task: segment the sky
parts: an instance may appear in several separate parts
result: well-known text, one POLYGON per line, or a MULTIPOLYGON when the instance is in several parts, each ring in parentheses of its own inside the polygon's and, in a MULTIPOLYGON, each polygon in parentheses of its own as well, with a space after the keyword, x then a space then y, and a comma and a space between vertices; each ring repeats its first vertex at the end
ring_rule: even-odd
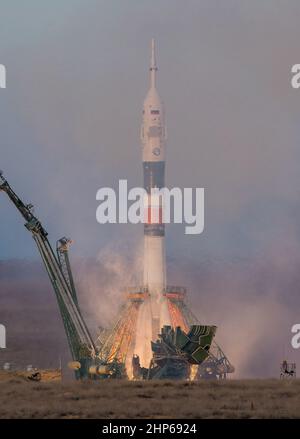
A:
MULTIPOLYGON (((205 187, 205 228, 203 234, 196 236, 185 235, 183 225, 170 225, 167 229, 167 253, 170 273, 174 273, 173 266, 179 263, 183 273, 190 272, 191 288, 200 290, 202 303, 209 301, 206 294, 218 301, 214 288, 224 289, 223 269, 228 277, 221 301, 238 303, 246 297, 249 305, 253 296, 255 310, 268 309, 270 301, 275 307, 276 319, 287 316, 280 326, 286 340, 294 318, 295 306, 300 304, 294 293, 289 297, 291 279, 296 280, 300 258, 300 211, 299 207, 300 137, 299 119, 300 91, 291 88, 291 66, 299 62, 299 24, 300 4, 298 0, 227 0, 222 2, 214 0, 109 0, 54 0, 50 2, 2 0, 0 6, 0 62, 7 67, 7 90, 0 90, 0 168, 17 193, 26 201, 35 205, 35 212, 48 230, 51 242, 65 235, 73 239, 73 259, 96 258, 112 247, 125 258, 130 252, 133 258, 142 238, 142 227, 132 225, 99 225, 96 221, 96 191, 103 186, 117 187, 119 179, 126 178, 132 187, 142 185, 140 131, 142 104, 147 91, 151 37, 157 41, 158 89, 165 103, 168 133, 167 156, 167 187, 205 187), (200 282, 210 261, 219 268, 206 287, 200 282), (250 267, 256 278, 250 279, 246 266, 250 267), (273 272, 280 278, 274 284, 273 272)), ((24 229, 22 219, 5 196, 0 196, 0 260, 20 259, 39 260, 30 234, 24 229)), ((207 316, 225 324, 233 317, 216 314, 211 303, 207 316)))

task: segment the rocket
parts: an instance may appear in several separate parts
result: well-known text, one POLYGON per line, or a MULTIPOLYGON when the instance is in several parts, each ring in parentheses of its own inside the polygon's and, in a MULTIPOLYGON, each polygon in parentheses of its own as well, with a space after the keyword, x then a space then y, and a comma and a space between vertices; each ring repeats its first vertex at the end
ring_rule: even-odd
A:
POLYGON ((166 300, 164 294, 166 287, 166 266, 165 243, 165 226, 163 223, 163 208, 162 199, 151 194, 151 189, 156 188, 160 189, 165 187, 166 130, 164 105, 158 93, 156 85, 158 68, 157 68, 155 48, 155 42, 152 38, 151 47, 150 80, 150 87, 143 104, 143 111, 141 131, 141 138, 143 154, 143 165, 144 187, 147 193, 145 203, 144 236, 144 284, 147 288, 150 298, 152 325, 152 339, 156 340, 162 326, 166 324, 170 324, 170 318, 166 300))

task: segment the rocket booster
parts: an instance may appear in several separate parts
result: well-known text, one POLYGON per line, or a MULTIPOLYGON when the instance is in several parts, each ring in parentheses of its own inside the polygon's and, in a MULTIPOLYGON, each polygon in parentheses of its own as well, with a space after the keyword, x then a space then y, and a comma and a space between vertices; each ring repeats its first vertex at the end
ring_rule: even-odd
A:
POLYGON ((152 39, 151 50, 150 79, 150 88, 144 101, 143 110, 143 118, 141 130, 141 138, 143 150, 143 162, 144 188, 147 193, 147 200, 145 200, 144 250, 144 283, 148 288, 151 303, 152 323, 153 339, 156 339, 161 327, 165 324, 170 324, 170 320, 166 301, 163 295, 166 287, 165 227, 162 220, 163 217, 162 212, 163 207, 162 202, 159 198, 151 195, 151 189, 155 188, 159 189, 165 187, 165 164, 166 134, 164 106, 157 91, 156 85, 157 67, 155 49, 155 43, 152 39), (156 215, 152 214, 156 209, 156 215))

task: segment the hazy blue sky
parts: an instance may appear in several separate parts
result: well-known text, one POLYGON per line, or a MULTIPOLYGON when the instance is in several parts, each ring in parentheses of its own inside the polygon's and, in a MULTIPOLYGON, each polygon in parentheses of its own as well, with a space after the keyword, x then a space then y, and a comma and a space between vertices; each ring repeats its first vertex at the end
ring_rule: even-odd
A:
MULTIPOLYGON (((299 61, 299 22, 300 5, 298 1, 197 1, 155 0, 151 2, 138 0, 87 1, 69 0, 47 2, 29 1, 2 1, 0 19, 0 62, 7 66, 7 89, 0 94, 1 167, 12 184, 23 197, 37 206, 36 211, 51 233, 53 240, 65 234, 74 238, 76 245, 73 251, 78 254, 93 255, 113 239, 118 240, 138 239, 142 229, 135 226, 100 226, 95 222, 96 190, 102 186, 115 186, 120 178, 127 178, 132 185, 141 185, 141 152, 139 137, 142 104, 148 84, 149 41, 152 36, 158 40, 159 90, 166 104, 168 133, 167 183, 171 186, 197 186, 206 188, 206 218, 205 234, 197 237, 185 236, 181 227, 173 226, 168 229, 168 254, 183 253, 192 257, 208 252, 217 257, 240 257, 260 250, 293 223, 296 228, 300 217, 292 218, 289 209, 297 209, 300 164, 298 124, 300 93, 290 88, 290 67, 299 61)), ((36 256, 30 237, 21 226, 22 222, 5 197, 1 197, 0 258, 36 256)))
MULTIPOLYGON (((17 192, 27 201, 36 205, 36 212, 50 233, 51 242, 64 235, 74 238, 73 256, 80 257, 102 255, 101 267, 108 263, 108 281, 113 266, 104 249, 117 248, 117 257, 125 256, 125 265, 115 260, 117 277, 123 283, 130 252, 134 253, 142 238, 142 228, 138 226, 99 226, 95 219, 97 189, 103 186, 116 186, 120 178, 127 178, 132 186, 142 185, 141 148, 139 138, 142 105, 148 86, 149 44, 152 37, 157 39, 159 72, 158 87, 166 106, 168 134, 167 182, 169 186, 204 187, 206 199, 205 232, 199 236, 185 236, 182 226, 169 226, 167 230, 167 250, 171 271, 171 281, 187 284, 201 313, 206 312, 207 321, 222 325, 219 335, 235 361, 246 361, 246 352, 259 352, 260 364, 254 354, 244 373, 264 374, 272 359, 273 371, 281 358, 283 345, 289 345, 290 328, 299 315, 300 217, 300 90, 291 89, 291 65, 300 62, 300 0, 146 0, 26 0, 2 0, 0 4, 0 62, 7 66, 7 90, 0 90, 0 167, 17 192)), ((21 258, 38 259, 37 253, 29 233, 23 227, 23 221, 4 195, 0 195, 0 259, 21 258)), ((99 301, 98 289, 102 281, 97 278, 95 291, 99 301)))

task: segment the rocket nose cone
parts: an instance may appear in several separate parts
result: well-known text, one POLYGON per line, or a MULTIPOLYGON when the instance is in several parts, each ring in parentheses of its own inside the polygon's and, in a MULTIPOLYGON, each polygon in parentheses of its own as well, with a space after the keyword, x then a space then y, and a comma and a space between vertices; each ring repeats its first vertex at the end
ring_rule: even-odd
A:
POLYGON ((157 107, 158 110, 161 106, 162 108, 162 102, 160 97, 156 89, 157 88, 150 88, 148 92, 144 101, 144 106, 152 106, 157 107))

